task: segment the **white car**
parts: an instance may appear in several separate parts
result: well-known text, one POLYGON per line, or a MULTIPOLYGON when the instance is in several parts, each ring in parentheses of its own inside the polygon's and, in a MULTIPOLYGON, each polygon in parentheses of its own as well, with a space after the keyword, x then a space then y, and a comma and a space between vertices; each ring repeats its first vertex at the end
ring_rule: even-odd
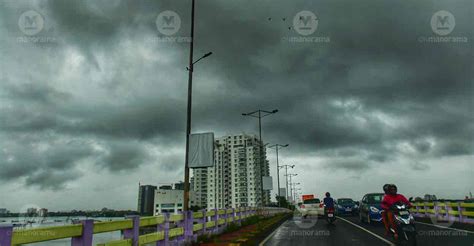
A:
POLYGON ((302 214, 303 217, 305 217, 309 215, 323 216, 324 214, 324 206, 318 198, 311 198, 313 199, 308 199, 304 200, 299 209, 302 214))

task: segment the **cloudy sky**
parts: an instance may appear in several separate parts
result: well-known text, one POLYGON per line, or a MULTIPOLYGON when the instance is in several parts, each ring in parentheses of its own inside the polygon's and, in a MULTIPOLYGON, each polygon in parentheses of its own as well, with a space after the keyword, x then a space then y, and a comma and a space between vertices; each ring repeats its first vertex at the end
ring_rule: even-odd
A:
MULTIPOLYGON (((196 6, 195 57, 210 51, 214 54, 198 63, 194 72, 193 132, 213 131, 218 136, 234 133, 257 134, 257 120, 242 117, 240 113, 260 108, 270 110, 277 108, 281 112, 263 119, 264 142, 291 144, 280 152, 281 164, 295 164, 296 181, 302 183, 303 193, 321 194, 330 190, 335 197, 352 197, 359 200, 364 193, 381 191, 382 184, 389 182, 398 184, 400 192, 409 196, 421 196, 429 192, 445 198, 462 198, 474 189, 474 144, 473 29, 474 3, 470 0, 448 1, 336 0, 314 1, 252 0, 238 1, 198 0, 196 6), (314 12, 318 24, 315 32, 305 37, 297 32, 292 22, 296 14, 304 10, 314 12), (441 36, 430 25, 433 14, 441 10, 449 11, 455 19, 451 33, 441 36), (427 42, 430 37, 457 37, 465 41, 427 42)), ((1 0, 0 8, 0 206, 14 211, 32 204, 52 210, 113 208, 120 209, 136 209, 138 183, 161 184, 175 182, 183 179, 187 77, 186 68, 189 50, 190 0, 98 1, 31 1, 1 0), (165 10, 175 11, 182 22, 177 32, 168 36, 160 32, 163 22, 156 23, 158 15, 165 10), (24 13, 40 13, 41 29, 28 29, 24 13)), ((274 151, 268 150, 272 175, 276 176, 274 151)))

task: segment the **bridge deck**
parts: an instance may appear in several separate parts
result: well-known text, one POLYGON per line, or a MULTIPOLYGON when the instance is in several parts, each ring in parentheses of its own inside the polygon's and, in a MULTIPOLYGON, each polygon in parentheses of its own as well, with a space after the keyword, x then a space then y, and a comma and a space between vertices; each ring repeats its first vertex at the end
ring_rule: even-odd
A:
MULTIPOLYGON (((327 245, 395 245, 392 239, 384 236, 384 230, 382 224, 369 225, 359 222, 357 217, 344 217, 338 220, 332 225, 328 225, 324 219, 312 220, 302 220, 301 217, 294 217, 293 219, 286 222, 273 232, 261 245, 267 246, 288 245, 296 245, 300 246, 309 245, 318 245, 322 246, 327 245)), ((417 235, 418 245, 467 245, 472 246, 474 242, 474 232, 465 232, 453 229, 446 229, 440 228, 430 225, 417 223, 418 237, 417 235)))

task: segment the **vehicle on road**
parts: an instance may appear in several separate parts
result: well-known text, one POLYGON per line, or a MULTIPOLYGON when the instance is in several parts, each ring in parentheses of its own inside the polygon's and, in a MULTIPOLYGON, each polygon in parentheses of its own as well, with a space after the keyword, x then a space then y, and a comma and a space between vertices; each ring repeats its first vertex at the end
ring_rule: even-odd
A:
POLYGON ((382 219, 381 212, 382 208, 381 207, 381 203, 383 199, 384 194, 382 193, 369 193, 365 195, 364 195, 361 201, 360 200, 359 214, 359 218, 361 222, 366 222, 369 224, 373 222, 374 221, 380 222, 382 219))
POLYGON ((359 206, 358 208, 358 206, 353 199, 349 198, 338 198, 336 202, 337 214, 340 215, 354 215, 358 213, 359 206))
POLYGON ((335 220, 336 219, 335 212, 335 208, 325 208, 325 217, 328 224, 332 224, 335 220))
POLYGON ((307 217, 309 215, 323 216, 324 214, 324 207, 320 200, 321 199, 315 198, 311 199, 308 199, 304 200, 302 205, 300 207, 300 213, 301 211, 303 217, 307 217))
POLYGON ((415 226, 415 222, 414 218, 410 212, 409 207, 405 204, 401 202, 397 202, 390 207, 390 211, 392 212, 394 216, 395 228, 390 228, 390 231, 394 234, 394 239, 400 242, 404 242, 404 244, 411 245, 416 245, 416 234, 417 234, 415 226))

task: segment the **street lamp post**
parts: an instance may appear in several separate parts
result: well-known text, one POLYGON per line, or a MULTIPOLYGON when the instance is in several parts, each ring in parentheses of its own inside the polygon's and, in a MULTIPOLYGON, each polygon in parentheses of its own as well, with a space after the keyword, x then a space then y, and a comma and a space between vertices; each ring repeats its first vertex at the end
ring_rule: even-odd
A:
POLYGON ((285 199, 288 199, 289 198, 288 189, 288 168, 291 167, 289 168, 293 168, 296 166, 294 165, 283 165, 279 167, 284 168, 285 168, 285 175, 283 175, 287 178, 285 179, 286 189, 286 195, 285 199))
POLYGON ((261 206, 264 206, 265 204, 264 198, 263 181, 264 174, 263 173, 264 162, 263 155, 263 146, 262 137, 261 120, 262 118, 271 114, 275 114, 279 111, 276 109, 272 111, 268 111, 259 109, 258 110, 248 113, 242 113, 243 116, 248 116, 258 118, 259 132, 259 149, 260 159, 260 172, 261 180, 260 178, 261 199, 261 206))
POLYGON ((280 148, 287 147, 289 146, 289 144, 285 144, 283 145, 279 144, 275 144, 268 147, 271 148, 275 148, 276 152, 276 156, 277 170, 277 201, 279 206, 281 206, 279 196, 280 198, 280 181, 279 176, 280 178, 279 171, 280 167, 279 165, 279 161, 278 152, 280 148))
POLYGON ((297 196, 296 193, 297 189, 296 186, 302 184, 298 182, 293 182, 295 183, 291 183, 292 193, 292 197, 293 201, 296 201, 297 196))
MULTIPOLYGON (((285 176, 289 177, 290 181, 289 180, 290 188, 292 188, 291 185, 292 183, 292 177, 299 175, 297 174, 288 174, 285 176)), ((293 194, 292 189, 290 191, 290 198, 293 199, 293 194)))
POLYGON ((190 188, 189 179, 190 174, 189 165, 188 160, 189 162, 189 140, 191 132, 192 100, 192 90, 193 68, 194 64, 195 64, 202 59, 212 55, 212 52, 208 52, 197 60, 193 62, 193 51, 194 29, 195 2, 195 0, 192 0, 191 15, 191 24, 190 43, 189 66, 187 67, 188 73, 188 84, 187 107, 187 112, 186 135, 185 163, 185 169, 184 186, 183 211, 189 211, 189 192, 190 188))

